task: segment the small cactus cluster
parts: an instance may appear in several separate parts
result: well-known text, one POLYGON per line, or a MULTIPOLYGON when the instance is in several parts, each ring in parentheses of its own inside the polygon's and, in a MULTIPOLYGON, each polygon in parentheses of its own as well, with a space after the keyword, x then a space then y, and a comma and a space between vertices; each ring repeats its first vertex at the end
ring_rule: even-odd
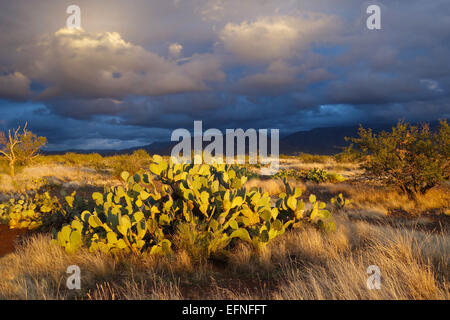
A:
POLYGON ((51 215, 57 212, 60 208, 58 200, 54 197, 51 197, 48 192, 41 194, 35 194, 34 199, 27 196, 23 196, 17 200, 12 198, 7 202, 0 205, 0 220, 3 222, 8 223, 11 229, 26 229, 33 230, 39 228, 43 225, 43 215, 51 215))
POLYGON ((331 200, 331 204, 333 204, 334 205, 336 209, 340 210, 344 209, 347 205, 351 203, 351 200, 347 199, 346 200, 341 192, 338 196, 339 197, 333 198, 331 200))
POLYGON ((291 169, 284 169, 286 170, 281 170, 276 173, 276 174, 272 176, 272 178, 277 179, 277 178, 284 179, 290 178, 299 179, 304 178, 304 174, 302 171, 291 169))
POLYGON ((285 179, 292 178, 298 180, 302 180, 311 181, 317 183, 322 183, 329 182, 333 183, 345 181, 345 178, 341 175, 336 173, 330 172, 325 171, 327 170, 315 168, 308 171, 307 170, 291 169, 287 169, 281 170, 271 177, 274 179, 285 179))
POLYGON ((340 182, 345 181, 344 177, 336 173, 330 173, 323 169, 313 168, 315 169, 312 169, 307 173, 305 179, 316 183, 335 182, 340 182))

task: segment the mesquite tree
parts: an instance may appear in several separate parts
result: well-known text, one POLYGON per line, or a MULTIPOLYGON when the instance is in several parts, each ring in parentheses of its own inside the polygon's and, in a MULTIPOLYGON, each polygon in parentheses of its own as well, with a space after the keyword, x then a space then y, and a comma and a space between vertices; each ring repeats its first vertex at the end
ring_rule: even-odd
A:
POLYGON ((402 121, 392 128, 392 132, 383 131, 376 135, 371 129, 360 127, 357 138, 346 138, 354 143, 349 149, 355 151, 364 161, 364 167, 368 175, 378 179, 389 185, 396 186, 413 198, 418 194, 422 194, 443 181, 449 179, 450 171, 450 127, 446 120, 440 122, 439 128, 432 131, 427 123, 419 127, 411 125, 402 121), (356 145, 356 149, 351 148, 356 145))
POLYGON ((28 162, 37 156, 40 149, 47 143, 47 139, 44 137, 39 137, 27 129, 27 122, 21 133, 20 128, 8 130, 8 135, 0 131, 0 154, 9 162, 11 176, 15 176, 15 167, 17 163, 24 163, 28 162))

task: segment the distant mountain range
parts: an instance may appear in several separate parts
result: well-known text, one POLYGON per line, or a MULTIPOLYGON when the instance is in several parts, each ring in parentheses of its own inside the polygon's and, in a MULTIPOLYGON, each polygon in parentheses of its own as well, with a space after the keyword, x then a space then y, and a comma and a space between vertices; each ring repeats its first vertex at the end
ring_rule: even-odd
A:
MULTIPOLYGON (((308 131, 300 131, 286 136, 280 139, 280 154, 293 155, 300 153, 307 153, 325 155, 331 155, 341 152, 343 147, 350 145, 345 139, 345 137, 356 137, 359 126, 343 126, 341 127, 333 127, 315 128, 308 131)), ((173 147, 179 142, 169 142, 155 142, 151 144, 127 149, 117 150, 79 150, 49 151, 44 154, 63 154, 69 152, 79 153, 83 154, 90 153, 98 153, 104 156, 119 154, 130 154, 137 150, 142 149, 151 154, 170 155, 173 147)), ((373 132, 390 131, 395 124, 372 125, 362 125, 366 128, 372 128, 373 132)), ((435 121, 430 123, 431 128, 436 128, 440 122, 435 121)), ((211 142, 204 142, 203 147, 209 144, 211 142)), ((270 139, 268 143, 270 154, 270 139)), ((224 145, 224 152, 226 150, 224 145)))

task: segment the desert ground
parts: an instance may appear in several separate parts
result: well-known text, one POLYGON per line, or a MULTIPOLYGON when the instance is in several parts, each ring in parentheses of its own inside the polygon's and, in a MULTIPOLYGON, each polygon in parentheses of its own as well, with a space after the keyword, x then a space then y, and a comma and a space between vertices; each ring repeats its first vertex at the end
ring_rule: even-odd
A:
MULTIPOLYGON (((49 231, 10 230, 6 225, 0 226, 0 299, 246 299, 449 299, 450 203, 450 187, 448 183, 430 190, 416 199, 412 199, 392 188, 388 188, 366 178, 358 163, 342 162, 331 156, 284 156, 280 161, 280 172, 285 174, 290 184, 302 190, 302 200, 313 194, 330 207, 337 229, 333 232, 327 233, 307 225, 291 230, 273 240, 257 255, 248 243, 238 241, 226 257, 200 259, 190 250, 179 250, 168 256, 137 256, 132 254, 112 255, 99 252, 91 253, 84 247, 72 255, 50 241, 52 237, 49 231), (316 183, 288 173, 308 171, 314 168, 323 169, 344 178, 334 182, 316 183), (67 269, 72 264, 81 268, 81 290, 70 290, 66 287, 67 269), (378 266, 381 273, 381 288, 369 290, 367 284, 367 268, 372 265, 378 266), (332 206, 331 199, 340 195, 351 201, 342 207, 332 206)), ((104 157, 97 155, 84 155, 40 156, 30 165, 19 169, 15 177, 11 178, 4 169, 0 176, 0 203, 21 194, 46 191, 58 197, 76 191, 80 195, 88 197, 95 191, 101 191, 108 187, 121 185, 120 170, 135 172, 148 170, 149 156, 142 152, 131 155, 104 157)), ((262 177, 255 174, 245 184, 245 188, 257 187, 273 196, 283 192, 282 177, 262 177)), ((250 168, 250 172, 257 172, 257 168, 250 168)))

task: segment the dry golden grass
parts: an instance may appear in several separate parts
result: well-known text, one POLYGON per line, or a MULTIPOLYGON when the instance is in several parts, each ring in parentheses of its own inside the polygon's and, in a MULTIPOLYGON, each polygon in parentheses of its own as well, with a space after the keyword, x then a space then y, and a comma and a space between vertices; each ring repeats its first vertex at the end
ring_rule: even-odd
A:
POLYGON ((119 182, 107 173, 100 173, 91 168, 66 166, 55 164, 50 164, 46 165, 36 165, 25 168, 13 178, 6 174, 0 174, 0 201, 7 199, 11 193, 23 193, 32 190, 37 190, 44 187, 53 186, 63 188, 70 188, 75 189, 85 187, 99 187, 115 185, 119 182))
POLYGON ((143 271, 144 261, 135 262, 135 257, 127 257, 116 261, 111 256, 98 253, 94 254, 82 249, 76 255, 68 255, 59 247, 50 243, 50 237, 46 235, 34 235, 25 241, 16 252, 0 259, 0 271, 2 275, 0 282, 0 299, 71 299, 75 298, 82 299, 173 299, 180 298, 179 289, 175 282, 167 283, 156 273, 152 273, 152 267, 148 271, 143 271), (77 265, 81 268, 82 288, 80 292, 66 289, 67 267, 71 265, 77 265), (136 268, 142 268, 135 277, 136 268))
POLYGON ((281 299, 429 299, 449 299, 448 275, 448 251, 450 247, 449 237, 445 235, 428 236, 418 231, 409 231, 373 226, 360 222, 353 226, 346 226, 354 230, 336 234, 336 236, 324 239, 314 231, 296 235, 296 241, 304 243, 301 247, 297 246, 296 258, 298 264, 285 265, 286 280, 273 297, 281 299), (366 268, 371 265, 375 265, 380 268, 382 278, 380 290, 368 290, 366 283, 368 276, 366 268), (437 254, 435 247, 439 248, 437 254))
POLYGON ((288 170, 292 169, 303 170, 310 170, 316 168, 334 172, 339 174, 348 179, 362 174, 363 170, 360 169, 358 164, 354 163, 338 163, 330 158, 326 161, 320 163, 308 162, 303 162, 297 158, 289 158, 287 159, 280 159, 280 169, 288 170))
POLYGON ((308 183, 304 185, 308 191, 326 196, 335 196, 342 192, 344 196, 352 200, 352 208, 363 210, 369 208, 374 208, 380 211, 397 210, 402 210, 410 214, 414 214, 437 211, 442 213, 450 208, 450 190, 449 186, 435 187, 423 195, 418 195, 416 200, 411 199, 406 195, 393 188, 387 188, 379 186, 362 183, 354 184, 345 183, 329 184, 314 184, 308 183))
POLYGON ((50 237, 43 235, 34 235, 24 242, 16 251, 0 259, 0 299, 182 299, 186 298, 217 299, 449 299, 449 266, 450 236, 442 233, 432 234, 410 229, 400 229, 358 221, 353 222, 343 217, 338 217, 338 230, 332 234, 325 234, 313 228, 308 227, 290 232, 277 239, 258 256, 248 245, 241 243, 233 250, 226 267, 217 267, 211 261, 194 265, 183 251, 171 257, 165 258, 125 256, 115 260, 111 256, 90 253, 85 250, 73 255, 68 255, 60 248, 49 243, 50 237), (79 292, 67 290, 65 284, 67 277, 66 270, 69 265, 79 265, 82 273, 82 288, 79 292), (381 270, 382 281, 380 290, 369 290, 366 285, 368 275, 366 271, 369 265, 377 265, 381 270))
MULTIPOLYGON (((263 192, 268 192, 270 196, 277 195, 280 193, 285 191, 285 186, 283 182, 279 179, 268 179, 264 180, 257 178, 253 178, 246 182, 245 187, 249 190, 254 187, 262 188, 263 192)), ((302 191, 306 190, 305 186, 302 182, 292 179, 288 179, 289 184, 293 187, 299 187, 302 191)))

